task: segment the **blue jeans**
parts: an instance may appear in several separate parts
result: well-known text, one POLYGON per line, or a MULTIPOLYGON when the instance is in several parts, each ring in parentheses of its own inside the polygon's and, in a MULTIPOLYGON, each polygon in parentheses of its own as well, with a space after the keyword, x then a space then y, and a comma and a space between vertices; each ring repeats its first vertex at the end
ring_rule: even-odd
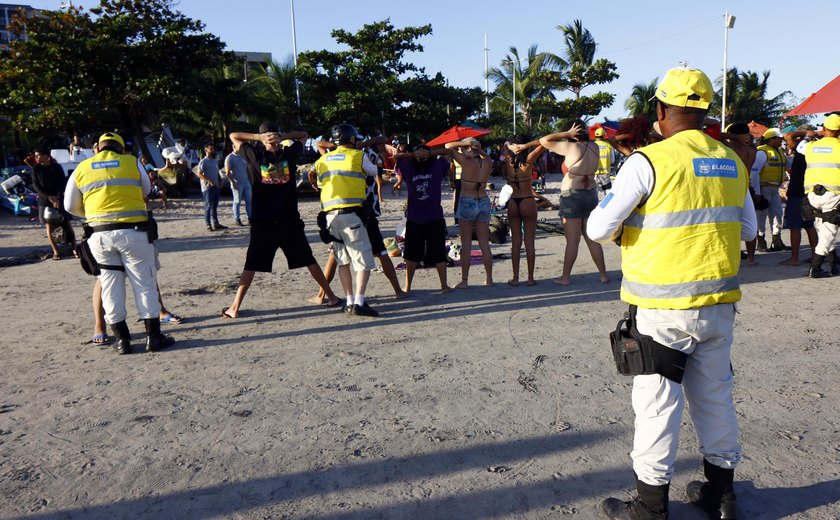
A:
POLYGON ((211 226, 211 218, 213 226, 219 224, 217 213, 217 211, 219 200, 219 189, 215 187, 211 187, 207 190, 202 192, 202 196, 204 201, 205 219, 206 226, 211 226))
POLYGON ((237 188, 234 188, 231 182, 231 188, 233 196, 233 214, 236 221, 241 220, 240 206, 240 202, 244 200, 247 217, 248 216, 249 222, 251 218, 251 210, 252 188, 251 184, 247 181, 241 181, 237 183, 237 188))

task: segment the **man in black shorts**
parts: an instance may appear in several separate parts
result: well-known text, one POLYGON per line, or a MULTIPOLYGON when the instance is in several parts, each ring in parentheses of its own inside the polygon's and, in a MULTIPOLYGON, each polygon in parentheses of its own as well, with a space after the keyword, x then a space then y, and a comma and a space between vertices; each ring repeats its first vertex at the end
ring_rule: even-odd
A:
POLYGON ((398 159, 396 170, 398 180, 393 189, 399 189, 404 181, 408 186, 407 211, 404 258, 406 262, 406 285, 404 289, 406 293, 410 292, 413 279, 417 266, 421 261, 428 265, 435 265, 440 278, 441 292, 446 293, 452 290, 447 284, 445 239, 448 234, 441 205, 441 183, 449 171, 449 165, 445 159, 432 156, 430 149, 424 145, 420 145, 411 153, 399 154, 394 157, 398 159))
POLYGON ((244 268, 233 303, 221 311, 224 318, 238 318, 241 304, 253 280, 255 272, 270 272, 277 249, 281 249, 286 257, 289 269, 307 267, 314 280, 325 290, 328 306, 337 306, 341 301, 331 290, 320 267, 314 259, 297 206, 296 181, 297 162, 304 149, 300 140, 308 138, 307 132, 300 131, 280 134, 276 123, 261 124, 258 134, 235 132, 230 135, 234 150, 244 156, 249 164, 248 174, 252 184, 252 213, 249 245, 244 268), (292 144, 286 147, 281 146, 281 141, 291 138, 292 144), (252 147, 248 141, 257 141, 252 147))

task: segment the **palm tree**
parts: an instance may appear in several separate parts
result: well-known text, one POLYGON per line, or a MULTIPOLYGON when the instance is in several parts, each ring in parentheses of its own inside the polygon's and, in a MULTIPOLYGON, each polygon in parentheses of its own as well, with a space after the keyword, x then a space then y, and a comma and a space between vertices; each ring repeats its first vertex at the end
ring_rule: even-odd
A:
POLYGON ((254 99, 254 105, 251 110, 268 119, 275 121, 283 128, 294 128, 298 126, 299 110, 296 103, 296 70, 292 59, 288 58, 285 62, 272 61, 265 67, 261 66, 254 70, 248 80, 248 89, 254 99))
POLYGON ((555 98, 545 81, 545 74, 547 70, 546 55, 537 52, 537 45, 531 45, 528 50, 526 59, 521 59, 517 47, 510 47, 509 53, 501 63, 502 67, 493 67, 488 72, 488 76, 496 85, 494 103, 497 107, 505 106, 505 110, 513 106, 513 86, 515 78, 516 94, 516 100, 520 116, 528 134, 533 130, 533 119, 541 104, 555 98))
MULTIPOLYGON (((727 70, 727 120, 748 122, 754 121, 771 126, 780 119, 787 109, 784 99, 791 94, 787 91, 771 98, 767 98, 769 71, 762 72, 760 78, 758 73, 751 71, 742 72, 735 68, 727 70)), ((711 114, 720 114, 722 95, 722 87, 715 94, 711 109, 711 114)), ((722 84, 722 77, 715 81, 720 88, 722 84)))
POLYGON ((648 84, 642 83, 638 83, 633 86, 630 96, 625 103, 625 107, 629 112, 631 116, 641 115, 645 115, 648 119, 652 121, 656 119, 656 103, 651 100, 655 95, 658 78, 656 78, 648 84))

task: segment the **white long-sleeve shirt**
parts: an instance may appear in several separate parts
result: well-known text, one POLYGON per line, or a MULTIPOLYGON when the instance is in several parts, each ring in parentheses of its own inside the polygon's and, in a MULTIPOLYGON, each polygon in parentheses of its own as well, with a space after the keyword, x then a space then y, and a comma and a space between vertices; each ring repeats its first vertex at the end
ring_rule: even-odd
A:
MULTIPOLYGON (((85 215, 83 200, 83 196, 76 183, 75 178, 75 170, 68 179, 66 186, 64 198, 64 209, 74 216, 84 219, 85 215)), ((142 164, 138 159, 136 163, 140 175, 141 189, 144 197, 148 196, 151 190, 151 181, 142 164)))
MULTIPOLYGON (((653 170, 648 160, 642 154, 634 153, 629 156, 622 166, 609 193, 594 210, 591 214, 587 223, 586 232, 591 239, 600 242, 607 242, 613 239, 621 229, 623 223, 644 198, 651 194, 654 184, 653 170)), ((750 240, 756 236, 757 224, 754 205, 748 192, 745 197, 743 210, 741 216, 741 240, 750 240)))

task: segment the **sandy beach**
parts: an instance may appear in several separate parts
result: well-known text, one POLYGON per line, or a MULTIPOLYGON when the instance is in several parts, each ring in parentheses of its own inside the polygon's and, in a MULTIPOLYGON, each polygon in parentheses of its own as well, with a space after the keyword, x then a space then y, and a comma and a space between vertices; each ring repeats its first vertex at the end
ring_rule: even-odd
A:
MULTIPOLYGON (((536 287, 510 287, 510 244, 493 245, 496 287, 483 288, 484 268, 472 266, 469 289, 440 295, 435 270, 418 270, 411 297, 397 300, 382 272, 372 274, 368 295, 381 318, 361 318, 305 302, 318 289, 305 269, 290 272, 279 254, 273 275, 258 274, 237 320, 222 319, 219 312, 231 302, 244 261, 248 227, 205 232, 200 199, 173 199, 169 211, 156 211, 161 233, 159 282, 166 307, 188 320, 162 326, 178 343, 156 354, 141 353, 144 335, 130 297, 128 305, 135 355, 117 356, 109 348, 86 344, 93 332, 90 296, 93 281, 71 257, 58 262, 33 259, 49 251, 42 225, 0 213, 3 378, 0 382, 0 519, 363 519, 598 518, 598 503, 607 496, 632 497, 630 379, 616 374, 607 337, 627 306, 619 301, 620 253, 614 245, 604 246, 611 282, 603 285, 583 245, 568 288, 550 282, 561 273, 564 237, 538 233, 536 287)), ((732 360, 744 458, 735 475, 741 519, 840 519, 840 332, 839 278, 805 279, 806 267, 777 266, 787 253, 757 254, 758 266, 741 268, 742 291, 732 360)), ((676 474, 671 487, 671 518, 692 520, 704 517, 686 502, 685 484, 702 477, 702 463, 689 417, 685 412, 676 474)), ((318 261, 324 265, 327 248, 317 238, 317 200, 304 197, 299 205, 318 261)), ((399 221, 403 202, 387 189, 381 228, 390 237, 399 221)), ((233 225, 229 195, 218 209, 223 225, 233 225)), ((559 176, 550 176, 548 197, 556 202, 559 176)), ((459 269, 448 269, 450 286, 460 279, 459 269)), ((556 210, 539 215, 557 222, 556 210)))

